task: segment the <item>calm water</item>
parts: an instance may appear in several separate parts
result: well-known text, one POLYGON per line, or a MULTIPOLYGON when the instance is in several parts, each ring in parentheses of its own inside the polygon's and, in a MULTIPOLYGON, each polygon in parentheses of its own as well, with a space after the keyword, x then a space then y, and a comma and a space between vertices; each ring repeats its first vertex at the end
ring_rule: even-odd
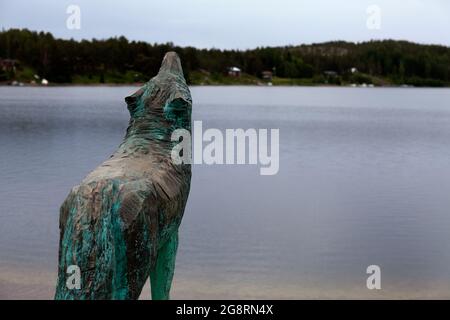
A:
MULTIPOLYGON (((260 176, 257 166, 194 166, 191 192, 181 230, 180 245, 172 294, 172 298, 450 298, 450 89, 283 88, 279 87, 192 87, 194 120, 203 120, 203 128, 280 128, 280 172, 274 176, 260 176), (380 265, 382 274, 382 290, 370 291, 366 288, 366 267, 372 264, 380 265)), ((70 188, 110 155, 120 143, 129 118, 122 98, 136 90, 130 87, 15 88, 0 87, 0 298, 52 298, 56 275, 58 240, 58 210, 70 188)), ((142 296, 149 297, 148 288, 142 296)))

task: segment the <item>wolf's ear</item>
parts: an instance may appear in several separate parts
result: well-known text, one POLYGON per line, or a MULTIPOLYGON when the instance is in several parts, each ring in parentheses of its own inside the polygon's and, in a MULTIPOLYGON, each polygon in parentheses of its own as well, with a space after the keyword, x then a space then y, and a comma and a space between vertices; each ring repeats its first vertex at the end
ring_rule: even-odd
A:
POLYGON ((138 90, 133 94, 129 96, 125 97, 125 102, 127 103, 127 107, 129 111, 131 116, 132 116, 136 113, 138 106, 138 102, 144 91, 144 90, 145 89, 141 88, 138 90))

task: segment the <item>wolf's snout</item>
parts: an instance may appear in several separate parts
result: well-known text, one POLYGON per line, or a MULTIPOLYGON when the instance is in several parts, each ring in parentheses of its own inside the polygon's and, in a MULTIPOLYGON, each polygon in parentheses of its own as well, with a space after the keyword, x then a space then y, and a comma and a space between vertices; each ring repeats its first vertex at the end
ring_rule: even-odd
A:
POLYGON ((180 58, 176 52, 171 51, 166 53, 163 59, 162 65, 161 66, 160 71, 169 72, 177 74, 183 74, 180 58))

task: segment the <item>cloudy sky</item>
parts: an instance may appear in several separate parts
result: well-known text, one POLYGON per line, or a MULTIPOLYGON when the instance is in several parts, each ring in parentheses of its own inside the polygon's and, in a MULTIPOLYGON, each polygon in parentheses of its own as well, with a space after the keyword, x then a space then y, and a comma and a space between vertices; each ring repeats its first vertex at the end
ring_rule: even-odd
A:
POLYGON ((450 46, 450 1, 446 0, 255 0, 152 0, 148 1, 128 0, 124 1, 100 0, 0 0, 0 28, 28 28, 32 30, 50 31, 57 37, 78 39, 105 38, 122 35, 130 39, 161 43, 170 41, 178 45, 187 46, 243 49, 256 47, 320 42, 332 40, 363 41, 373 39, 400 39, 423 43, 443 44, 450 46), (80 29, 69 29, 66 22, 69 16, 66 12, 69 5, 78 5, 81 13, 80 29), (380 15, 373 11, 373 5, 380 9, 380 15))

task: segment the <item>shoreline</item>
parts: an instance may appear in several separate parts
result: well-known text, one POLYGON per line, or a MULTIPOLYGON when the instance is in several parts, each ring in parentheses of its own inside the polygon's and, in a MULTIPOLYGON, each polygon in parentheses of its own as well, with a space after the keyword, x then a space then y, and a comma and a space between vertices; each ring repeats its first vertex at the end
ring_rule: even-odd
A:
MULTIPOLYGON (((205 277, 197 272, 187 273, 183 270, 175 272, 171 295, 172 300, 188 299, 199 300, 207 298, 215 300, 240 299, 343 299, 368 299, 372 300, 393 299, 409 300, 414 299, 425 299, 444 300, 450 297, 449 289, 441 283, 434 283, 436 290, 431 292, 423 286, 411 287, 405 281, 397 283, 394 289, 370 291, 364 286, 349 285, 339 288, 341 283, 336 286, 318 285, 313 281, 295 282, 289 282, 284 279, 280 282, 270 279, 264 282, 258 282, 246 281, 242 282, 217 280, 212 277, 205 277)), ((7 265, 0 267, 0 299, 7 300, 53 300, 56 284, 57 270, 42 267, 32 268, 28 266, 7 265)), ((148 278, 138 300, 150 300, 150 288, 148 278)))
MULTIPOLYGON (((189 84, 188 87, 270 87, 298 87, 317 88, 315 87, 324 88, 348 88, 365 89, 388 88, 411 89, 450 89, 450 86, 423 86, 401 85, 373 85, 375 86, 353 85, 313 84, 308 85, 300 84, 281 84, 277 85, 275 84, 271 85, 263 84, 250 84, 236 83, 234 84, 225 83, 221 84, 189 84)), ((23 87, 30 88, 47 88, 70 87, 142 87, 146 82, 141 83, 89 83, 85 84, 81 83, 63 83, 44 85, 40 85, 23 83, 15 85, 7 83, 0 83, 0 87, 15 87, 19 88, 23 87)))

